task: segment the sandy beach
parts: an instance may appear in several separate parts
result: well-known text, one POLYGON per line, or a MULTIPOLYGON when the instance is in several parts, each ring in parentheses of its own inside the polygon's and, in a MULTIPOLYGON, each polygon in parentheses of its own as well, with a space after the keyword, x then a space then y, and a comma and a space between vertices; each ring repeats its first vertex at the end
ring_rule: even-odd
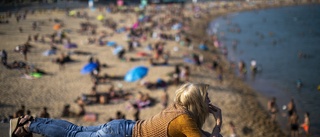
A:
MULTIPOLYGON (((37 34, 43 36, 54 32, 55 18, 63 22, 62 28, 71 42, 77 44, 77 48, 71 49, 64 48, 64 44, 55 44, 58 49, 56 55, 44 56, 43 52, 50 49, 50 38, 46 37, 44 42, 30 40, 31 47, 27 55, 27 64, 40 69, 48 73, 40 78, 31 77, 31 79, 25 76, 25 69, 7 69, 4 65, 0 64, 0 120, 14 114, 23 104, 35 116, 39 116, 43 107, 47 107, 51 118, 65 119, 79 125, 95 125, 104 123, 115 116, 117 111, 123 112, 127 119, 134 119, 134 110, 127 105, 134 100, 139 92, 150 95, 154 100, 154 105, 140 109, 140 119, 145 119, 154 115, 163 109, 160 102, 164 92, 161 88, 150 90, 138 84, 142 81, 134 82, 125 82, 122 77, 132 68, 136 66, 146 66, 149 70, 143 81, 155 82, 160 78, 167 81, 173 78, 168 74, 173 73, 177 64, 181 67, 186 66, 192 68, 189 81, 211 84, 209 96, 214 104, 220 107, 223 113, 223 120, 222 135, 229 136, 230 132, 229 122, 234 122, 238 136, 284 137, 285 133, 277 124, 272 122, 264 105, 259 100, 265 100, 233 74, 232 66, 227 61, 219 50, 214 48, 211 37, 207 36, 205 30, 209 21, 226 14, 240 11, 283 6, 297 4, 293 2, 268 4, 264 3, 259 4, 241 3, 232 2, 226 3, 213 2, 196 4, 208 12, 199 12, 200 17, 196 18, 190 3, 186 4, 183 13, 186 17, 190 17, 191 21, 184 26, 185 33, 182 37, 189 36, 192 40, 193 48, 182 46, 181 41, 171 40, 165 40, 146 35, 138 40, 142 46, 134 47, 133 51, 126 52, 125 57, 135 58, 135 61, 126 61, 113 54, 113 47, 109 46, 88 43, 88 37, 99 37, 104 31, 106 35, 102 40, 115 42, 128 50, 128 38, 129 30, 122 32, 117 32, 106 26, 96 18, 99 14, 104 15, 104 19, 108 19, 117 22, 117 28, 130 28, 139 18, 137 12, 108 13, 105 6, 93 10, 88 8, 74 9, 82 13, 87 12, 89 22, 97 27, 95 35, 78 33, 81 24, 88 21, 84 18, 66 16, 65 10, 35 11, 34 15, 28 12, 26 19, 17 22, 14 16, 8 19, 10 24, 0 24, 0 34, 1 48, 8 52, 8 63, 15 61, 25 61, 23 55, 14 51, 16 46, 24 44, 27 40, 29 35, 33 36, 37 34), (119 99, 107 104, 93 104, 85 105, 86 113, 97 113, 98 119, 94 122, 85 121, 83 117, 60 117, 65 104, 69 104, 71 111, 78 113, 81 107, 74 101, 83 94, 89 94, 93 85, 90 74, 80 74, 81 69, 87 64, 91 56, 107 66, 101 68, 99 76, 106 74, 110 77, 120 77, 121 79, 110 79, 97 85, 97 92, 107 92, 112 85, 118 90, 122 90, 131 94, 127 100, 119 99), (153 56, 153 52, 145 50, 148 44, 153 45, 160 41, 165 42, 164 51, 169 54, 168 65, 151 65, 148 59, 153 56), (184 57, 193 53, 203 55, 203 61, 200 67, 185 62, 184 57), (223 82, 218 81, 218 72, 208 67, 215 57, 219 57, 219 63, 223 71, 223 82), (73 62, 64 63, 64 68, 60 69, 58 64, 51 61, 58 58, 62 52, 67 55, 68 51, 73 62), (198 45, 205 40, 209 48, 207 52, 198 49, 198 45), (139 51, 146 53, 151 56, 138 56, 139 51), (33 22, 37 22, 37 28, 33 31, 32 26, 33 22), (85 52, 89 54, 76 54, 85 52), (24 31, 19 31, 20 26, 24 31)), ((174 18, 175 16, 168 9, 179 5, 162 5, 163 10, 154 16, 153 19, 174 18)), ((173 102, 174 92, 179 85, 169 85, 167 91, 169 98, 169 104, 173 102)), ((206 131, 210 131, 214 125, 214 118, 211 116, 209 121, 203 126, 206 131)), ((164 32, 168 34, 177 34, 178 30, 153 29, 158 32, 164 32)), ((156 7, 149 6, 147 11, 156 7)), ((166 21, 161 19, 161 23, 166 21)))

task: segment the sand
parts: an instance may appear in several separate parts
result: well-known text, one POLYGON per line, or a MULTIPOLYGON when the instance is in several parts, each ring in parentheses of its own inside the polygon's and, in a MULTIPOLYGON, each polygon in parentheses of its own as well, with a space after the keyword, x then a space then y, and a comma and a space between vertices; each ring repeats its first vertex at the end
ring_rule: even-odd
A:
MULTIPOLYGON (((223 113, 223 120, 222 135, 227 136, 231 133, 228 124, 231 120, 235 125, 238 136, 286 136, 277 123, 270 122, 268 114, 263 105, 258 101, 259 95, 234 75, 230 65, 219 51, 212 48, 207 52, 201 52, 196 49, 191 50, 174 41, 168 41, 165 47, 171 54, 168 66, 152 66, 145 60, 130 62, 120 61, 117 57, 112 54, 112 48, 107 46, 91 45, 87 44, 88 35, 81 35, 75 32, 80 28, 80 22, 84 22, 86 19, 67 17, 63 10, 48 10, 50 11, 38 12, 17 23, 13 17, 9 19, 10 24, 0 24, 0 33, 1 49, 5 49, 8 53, 8 61, 9 63, 15 60, 24 60, 22 55, 12 51, 16 46, 22 44, 26 41, 29 34, 34 35, 38 33, 42 35, 53 33, 53 22, 48 20, 55 18, 63 20, 65 25, 63 28, 71 31, 67 34, 74 43, 78 44, 78 48, 72 50, 77 50, 86 51, 92 53, 93 57, 98 58, 102 64, 109 65, 100 72, 115 76, 124 76, 129 69, 135 66, 142 65, 149 67, 148 75, 143 80, 156 81, 158 78, 169 79, 168 74, 174 71, 174 64, 190 65, 192 67, 190 81, 210 84, 211 86, 209 95, 213 103, 221 108, 223 113), (184 63, 183 58, 184 53, 200 52, 205 57, 204 64, 201 68, 196 68, 189 64, 184 63), (217 73, 206 67, 216 55, 220 56, 224 71, 224 80, 221 84, 217 79, 217 73), (41 30, 34 31, 31 27, 33 21, 40 21, 44 23, 40 26, 41 30), (23 33, 19 32, 18 27, 23 27, 23 33), (173 51, 174 47, 178 47, 180 51, 173 51)), ((32 41, 32 47, 28 55, 28 63, 44 70, 50 74, 37 79, 29 79, 23 78, 23 71, 6 69, 3 65, 0 65, 0 116, 3 118, 13 114, 23 104, 30 110, 32 115, 38 116, 42 108, 46 106, 52 118, 65 119, 79 125, 95 125, 104 123, 115 116, 116 111, 121 111, 126 114, 126 119, 133 119, 133 111, 127 107, 128 101, 122 101, 112 104, 97 104, 85 106, 87 112, 99 114, 96 122, 85 122, 82 117, 78 118, 62 118, 60 117, 64 104, 71 104, 71 110, 75 112, 79 112, 79 106, 74 102, 77 97, 84 93, 89 93, 93 84, 92 83, 89 75, 84 75, 80 73, 81 68, 86 64, 90 56, 88 55, 70 55, 75 62, 66 64, 64 69, 60 70, 58 65, 50 61, 59 55, 45 56, 41 54, 48 49, 50 45, 32 41)), ((271 5, 261 4, 251 5, 244 3, 242 7, 237 7, 212 11, 208 15, 204 15, 201 19, 193 19, 188 34, 193 36, 193 44, 198 45, 200 41, 207 37, 204 30, 209 21, 219 16, 234 12, 279 6, 292 5, 296 3, 287 3, 271 5)), ((113 80, 105 84, 98 85, 97 92, 105 92, 112 84, 117 87, 121 85, 123 89, 136 95, 138 91, 149 94, 158 101, 162 94, 162 90, 148 90, 138 85, 138 82, 130 83, 120 80, 113 80)), ((104 12, 107 18, 113 19, 119 23, 119 26, 131 26, 137 18, 136 14, 132 13, 119 13, 113 14, 104 12), (121 24, 120 20, 125 20, 121 24)), ((104 30, 111 34, 111 30, 101 25, 103 24, 94 18, 101 13, 97 10, 93 11, 86 9, 77 9, 80 11, 87 11, 91 18, 90 22, 98 26, 97 32, 104 30)), ((159 102, 155 105, 141 110, 140 118, 145 119, 157 113, 163 109, 159 102)), ((106 38, 126 47, 126 33, 115 34, 106 38)), ((149 37, 146 42, 142 42, 142 47, 136 48, 134 52, 127 53, 126 56, 136 57, 137 51, 143 51, 145 46, 149 43, 154 43, 157 41, 149 37)), ((210 132, 214 124, 214 118, 210 115, 208 122, 204 125, 204 129, 210 132)), ((174 92, 177 86, 173 85, 168 88, 169 99, 171 104, 175 93, 174 92)), ((66 53, 69 51, 60 44, 58 53, 66 53)), ((175 33, 171 29, 169 33, 175 33)), ((206 3, 201 5, 205 7, 206 3)))

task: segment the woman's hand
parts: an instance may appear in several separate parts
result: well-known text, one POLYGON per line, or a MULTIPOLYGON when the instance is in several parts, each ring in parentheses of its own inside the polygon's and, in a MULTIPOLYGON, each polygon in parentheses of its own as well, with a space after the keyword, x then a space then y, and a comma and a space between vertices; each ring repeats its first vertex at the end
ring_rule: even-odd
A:
POLYGON ((210 137, 222 137, 222 135, 220 134, 222 122, 222 118, 221 109, 209 103, 209 113, 213 114, 214 117, 216 121, 216 126, 214 128, 210 137))
POLYGON ((217 126, 221 126, 222 122, 222 120, 221 109, 211 104, 209 104, 209 113, 213 114, 214 118, 215 118, 217 123, 216 122, 217 126))

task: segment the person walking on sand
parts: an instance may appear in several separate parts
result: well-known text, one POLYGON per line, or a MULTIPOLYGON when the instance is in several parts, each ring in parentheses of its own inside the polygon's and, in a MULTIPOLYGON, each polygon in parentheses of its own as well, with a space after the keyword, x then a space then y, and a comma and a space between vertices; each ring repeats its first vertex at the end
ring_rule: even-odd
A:
POLYGON ((2 51, 1 49, 0 55, 2 64, 5 66, 7 65, 7 56, 8 56, 6 51, 3 49, 2 51))
POLYGON ((10 122, 11 126, 10 131, 10 136, 22 137, 26 135, 34 133, 41 134, 48 137, 125 137, 123 136, 130 137, 156 137, 160 136, 177 137, 181 136, 196 137, 203 137, 208 136, 213 137, 221 137, 220 132, 222 121, 221 109, 211 104, 210 98, 208 96, 209 85, 203 84, 185 83, 176 90, 176 94, 174 98, 174 103, 159 113, 148 119, 135 121, 122 119, 118 120, 113 120, 104 124, 96 126, 78 126, 65 120, 42 118, 34 118, 27 116, 16 119, 12 119, 10 122), (210 114, 212 114, 216 120, 216 124, 211 133, 202 130, 202 127, 210 114))
POLYGON ((271 116, 271 120, 272 122, 276 122, 276 116, 278 112, 278 106, 276 102, 276 98, 274 97, 272 97, 272 99, 268 101, 268 105, 267 103, 268 107, 268 111, 269 111, 271 116))
POLYGON ((25 62, 26 60, 27 62, 27 54, 29 51, 29 47, 32 46, 28 43, 30 42, 26 42, 23 46, 21 50, 21 54, 23 54, 25 62))

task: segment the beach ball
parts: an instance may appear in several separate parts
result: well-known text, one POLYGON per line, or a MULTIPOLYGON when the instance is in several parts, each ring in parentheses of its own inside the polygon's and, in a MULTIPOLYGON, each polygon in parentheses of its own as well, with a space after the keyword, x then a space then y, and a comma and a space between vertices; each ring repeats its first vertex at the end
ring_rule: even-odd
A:
POLYGON ((286 108, 286 105, 283 105, 282 108, 284 110, 286 110, 287 106, 286 108))

